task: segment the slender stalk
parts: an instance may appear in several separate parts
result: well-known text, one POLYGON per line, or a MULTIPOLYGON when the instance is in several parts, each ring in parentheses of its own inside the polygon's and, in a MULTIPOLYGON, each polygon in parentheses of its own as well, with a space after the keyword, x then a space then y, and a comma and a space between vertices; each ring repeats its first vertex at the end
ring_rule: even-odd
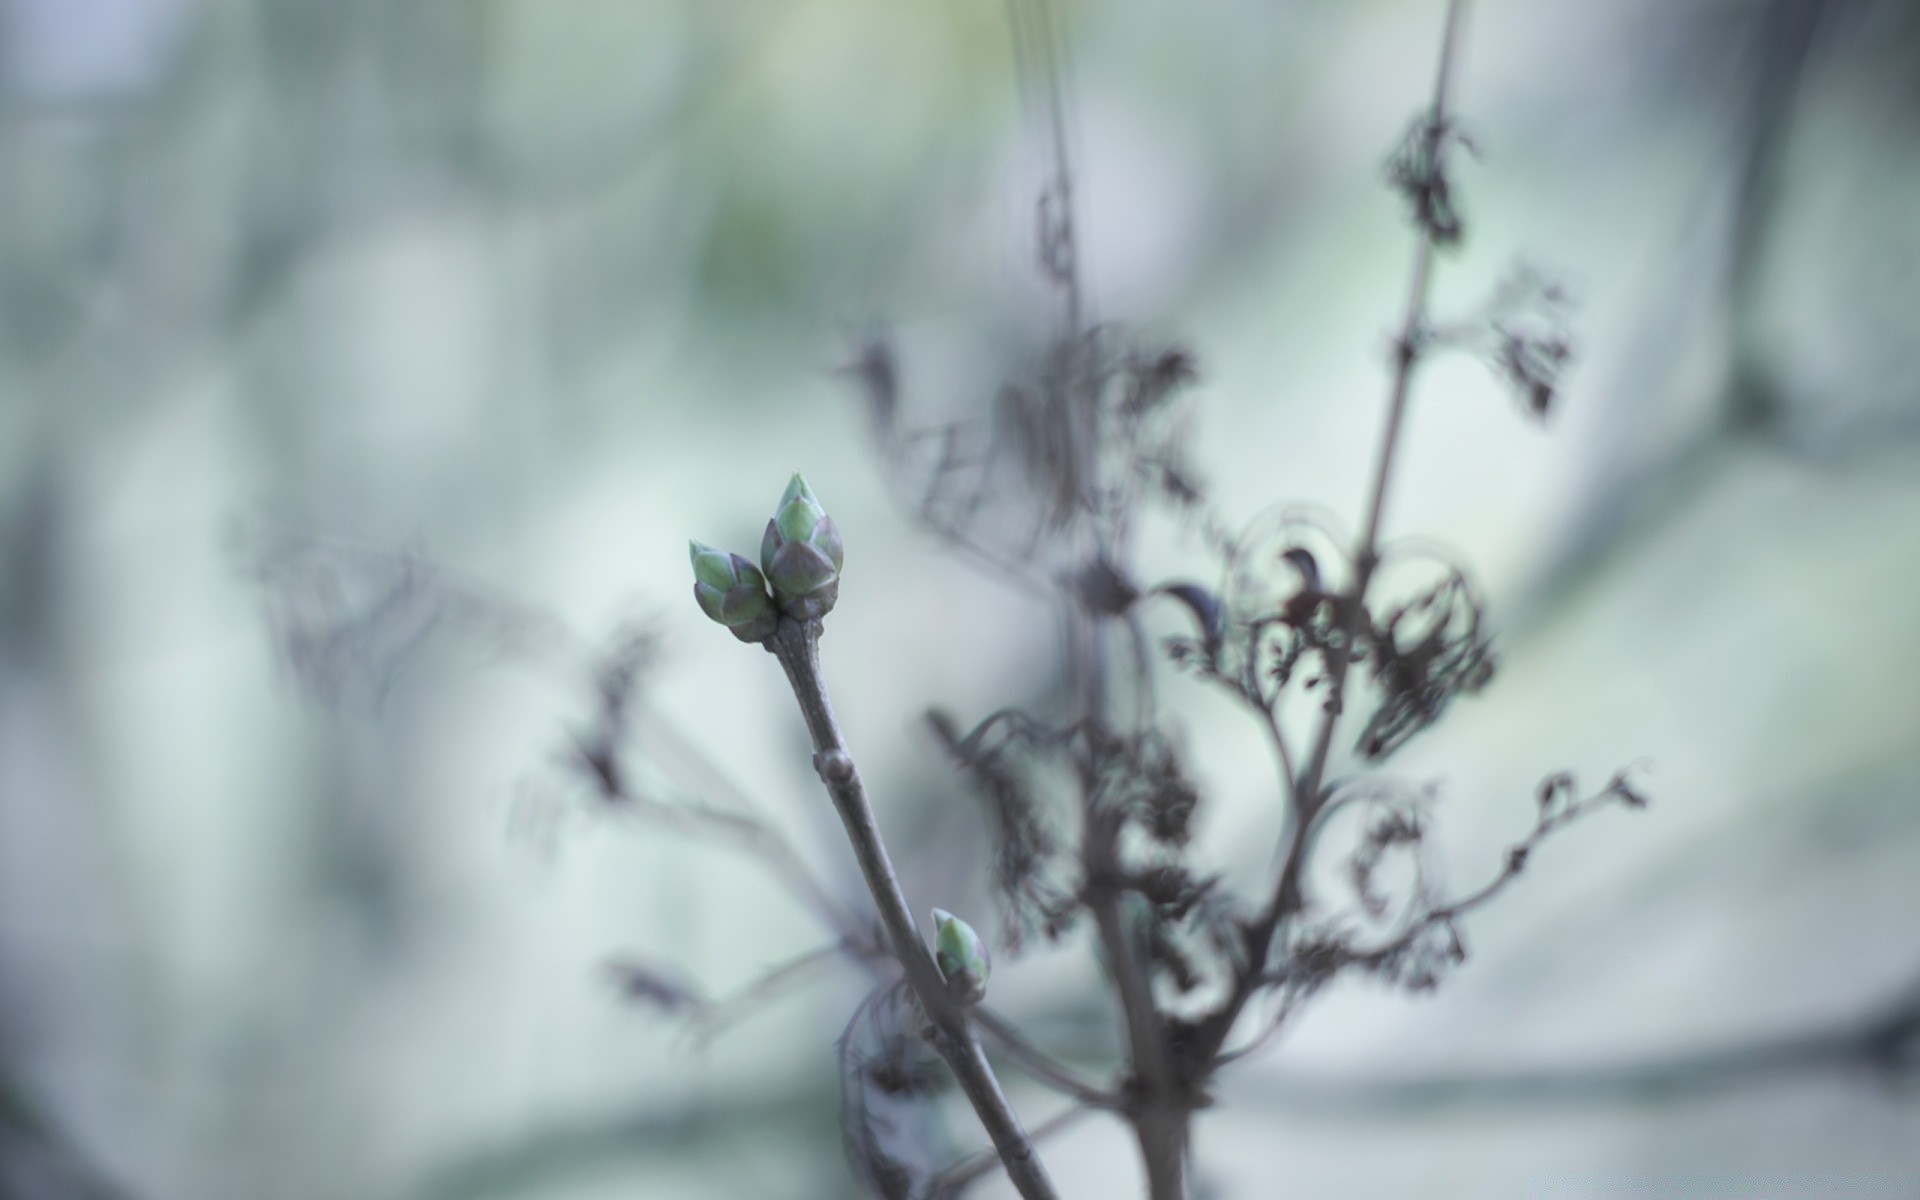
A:
MULTIPOLYGON (((1090 381, 1088 323, 1077 254, 1072 168, 1061 74, 1063 69, 1049 0, 1011 0, 1016 47, 1039 61, 1025 64, 1042 88, 1053 176, 1042 200, 1041 257, 1046 273, 1060 287, 1064 381, 1072 443, 1068 464, 1083 506, 1085 565, 1101 564, 1126 572, 1123 549, 1111 541, 1096 499, 1103 494, 1101 406, 1090 381)), ((1167 1047, 1163 1017, 1154 1003, 1150 978, 1138 954, 1113 888, 1090 886, 1085 897, 1114 980, 1132 1067, 1126 1116, 1138 1137, 1152 1200, 1183 1200, 1187 1115, 1190 1107, 1167 1047)), ((1068 587, 1064 597, 1084 720, 1104 730, 1110 705, 1109 623, 1093 612, 1068 587)), ((1109 816, 1095 811, 1095 781, 1083 778, 1083 871, 1090 881, 1111 873, 1119 864, 1118 829, 1109 816)), ((1138 676, 1143 697, 1149 697, 1151 673, 1143 668, 1138 676)))
MULTIPOLYGON (((991 1153, 983 1153, 971 1157, 949 1169, 932 1184, 926 1192, 927 1200, 952 1200, 975 1182, 990 1174, 1001 1165, 999 1158, 991 1153)), ((1032 1138, 1037 1141, 1063 1130, 1095 1110, 1093 1105, 1077 1104, 1036 1126, 1032 1132, 1032 1138)))
POLYGON ((1017 1191, 1027 1200, 1056 1200, 1057 1194, 973 1032, 965 1009, 953 999, 919 932, 887 852, 855 763, 847 750, 822 679, 818 650, 819 624, 783 617, 774 635, 765 643, 785 670, 815 747, 814 763, 845 828, 864 879, 878 909, 894 953, 936 1033, 932 1043, 949 1066, 974 1109, 1017 1191))
POLYGON ((1078 1077, 1067 1067, 1028 1040, 1015 1025, 983 1004, 973 1010, 973 1021, 1005 1049, 1009 1056, 1035 1078, 1093 1108, 1114 1109, 1118 1107, 1117 1097, 1078 1077))
MULTIPOLYGON (((1386 417, 1367 495, 1365 512, 1353 559, 1353 579, 1339 602, 1339 640, 1328 655, 1326 700, 1312 746, 1293 787, 1294 812, 1285 832, 1284 860, 1269 905, 1248 930, 1249 962, 1229 1000, 1209 1022, 1204 1043, 1211 1054, 1217 1054, 1243 1007, 1260 987, 1271 952, 1272 940, 1283 918, 1298 907, 1300 879, 1309 832, 1324 801, 1323 789, 1333 741, 1343 711, 1354 643, 1365 613, 1365 602, 1379 559, 1380 531, 1416 367, 1419 362, 1436 244, 1431 229, 1419 225, 1404 314, 1394 346, 1394 372, 1389 391, 1386 417)), ((1449 0, 1428 125, 1431 158, 1438 163, 1459 33, 1467 0, 1449 0)))
POLYGON ((1187 1114, 1165 1046, 1161 1016, 1154 1005, 1150 983, 1119 910, 1117 894, 1110 889, 1091 888, 1087 900, 1116 985, 1133 1068, 1126 1113, 1140 1147, 1150 1200, 1183 1200, 1183 1160, 1187 1114))
MULTIPOLYGON (((1306 826, 1323 801, 1321 791, 1333 737, 1344 708, 1345 686, 1353 660, 1352 649, 1364 615, 1368 590, 1379 562, 1379 534, 1416 366, 1420 360, 1420 338, 1425 324, 1435 244, 1432 232, 1422 225, 1418 233, 1404 317, 1395 344, 1395 368, 1380 445, 1368 495, 1362 530, 1354 556, 1354 577, 1342 604, 1340 638, 1329 665, 1328 698, 1309 758, 1296 791, 1304 812, 1294 834, 1294 846, 1303 845, 1306 826)), ((1431 154, 1437 161, 1449 94, 1457 34, 1466 0, 1450 0, 1430 117, 1431 154)), ((1277 912, 1290 901, 1298 876, 1298 856, 1291 853, 1272 907, 1277 912)))

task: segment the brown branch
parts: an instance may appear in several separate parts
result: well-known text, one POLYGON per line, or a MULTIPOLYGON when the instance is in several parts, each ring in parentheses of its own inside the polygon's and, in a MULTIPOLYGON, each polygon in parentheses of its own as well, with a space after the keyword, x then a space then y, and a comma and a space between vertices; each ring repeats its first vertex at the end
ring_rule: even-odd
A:
POLYGON ((1563 784, 1571 788, 1571 776, 1556 776, 1544 785, 1541 805, 1534 829, 1526 837, 1508 849, 1500 871, 1479 890, 1432 910, 1428 921, 1449 920, 1481 906, 1500 892, 1524 871, 1534 850, 1552 833, 1608 803, 1617 802, 1633 807, 1642 807, 1646 803, 1628 781, 1626 771, 1614 775, 1606 788, 1592 795, 1562 806, 1553 806, 1549 789, 1563 784))
POLYGON ((1290 810, 1297 807, 1297 798, 1292 794, 1296 775, 1295 760, 1281 723, 1278 717, 1277 700, 1273 706, 1256 703, 1255 707, 1263 715, 1263 724, 1281 763, 1282 777, 1286 784, 1290 810))

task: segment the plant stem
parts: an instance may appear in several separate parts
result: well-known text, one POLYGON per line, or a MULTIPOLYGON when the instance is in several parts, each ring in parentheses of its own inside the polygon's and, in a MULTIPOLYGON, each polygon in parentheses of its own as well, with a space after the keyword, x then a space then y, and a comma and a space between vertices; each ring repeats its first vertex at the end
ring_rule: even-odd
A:
POLYGON ((977 1114, 1016 1189, 1025 1200, 1057 1200, 1057 1194, 1019 1120, 1005 1096, 972 1029, 966 1011, 953 999, 919 931, 888 855, 856 766, 847 750, 821 677, 818 649, 819 623, 782 618, 774 635, 765 642, 787 674, 815 748, 814 764, 844 825, 864 879, 878 909, 894 953, 935 1031, 934 1047, 946 1061, 977 1114))
MULTIPOLYGON (((1094 917, 1099 940, 1106 953, 1128 1041, 1131 1075, 1124 1088, 1124 1113, 1139 1143, 1150 1200, 1182 1200, 1188 1102, 1181 1097, 1164 1036, 1163 1019, 1153 1001, 1151 985, 1119 906, 1120 894, 1111 887, 1097 885, 1086 888, 1085 901, 1094 917)), ((1092 880, 1118 870, 1117 827, 1113 814, 1094 811, 1089 803, 1086 815, 1083 868, 1092 880)), ((1091 781, 1083 784, 1091 795, 1091 781)))
MULTIPOLYGON (((1049 0, 1030 0, 1032 46, 1044 95, 1053 177, 1042 203, 1042 214, 1054 220, 1042 229, 1042 265, 1061 289, 1065 389, 1072 438, 1068 464, 1083 510, 1085 567, 1127 570, 1123 545, 1115 545, 1100 514, 1102 426, 1101 400, 1090 372, 1091 346, 1077 252, 1072 169, 1061 75, 1062 66, 1049 0)), ((1109 887, 1091 885, 1084 894, 1113 978, 1132 1065, 1125 1114, 1139 1141, 1151 1200, 1184 1200, 1184 1161, 1190 1100, 1185 1095, 1166 1040, 1164 1018, 1155 1005, 1150 977, 1122 911, 1120 893, 1109 887)), ((1074 649, 1083 720, 1104 731, 1110 706, 1109 625, 1105 616, 1092 612, 1070 587, 1065 590, 1068 635, 1074 649)), ((1120 866, 1119 826, 1111 814, 1096 812, 1097 782, 1083 777, 1083 874, 1090 881, 1113 873, 1120 866)), ((1011 0, 1012 17, 1018 44, 1024 0, 1011 0)), ((1150 697, 1151 673, 1142 668, 1138 678, 1142 697, 1150 697)))
POLYGON ((1146 1167, 1149 1200, 1185 1200, 1186 1191, 1184 1171, 1191 1110, 1185 1103, 1171 1101, 1143 1108, 1134 1114, 1133 1125, 1146 1167))
MULTIPOLYGON (((1420 348, 1436 244, 1432 229, 1419 225, 1404 315, 1394 345, 1394 373, 1390 387, 1386 418, 1368 491, 1362 528, 1353 557, 1353 579, 1340 600, 1338 616, 1340 639, 1328 655, 1325 705, 1309 755, 1292 787, 1294 815, 1288 826, 1284 861, 1269 905, 1248 930, 1249 962, 1228 1002, 1210 1019, 1203 1043, 1210 1057, 1218 1053, 1239 1014, 1259 988, 1270 958, 1273 938, 1282 920, 1298 907, 1300 878, 1311 827, 1324 801, 1323 788, 1333 740, 1343 710, 1354 642, 1365 614, 1366 595, 1379 562, 1379 534, 1420 348)), ((1428 125, 1430 159, 1438 171, 1458 35, 1467 0, 1449 0, 1428 125)))
MULTIPOLYGON (((1295 793, 1301 812, 1272 910, 1276 915, 1291 904, 1298 879, 1300 857, 1294 850, 1305 843, 1308 826, 1323 802, 1322 789, 1333 737, 1344 707, 1345 687, 1353 659, 1353 646, 1364 616, 1367 593, 1379 561, 1379 536, 1386 499, 1406 413, 1415 368, 1420 359, 1420 338, 1424 328, 1435 245, 1433 232, 1422 225, 1417 238, 1405 313, 1394 347, 1395 368, 1380 445, 1368 495, 1362 531, 1355 551, 1353 580, 1341 606, 1341 636, 1328 664, 1328 697, 1313 747, 1295 793)), ((1466 0, 1450 0, 1429 120, 1430 158, 1439 162, 1457 33, 1466 0)))

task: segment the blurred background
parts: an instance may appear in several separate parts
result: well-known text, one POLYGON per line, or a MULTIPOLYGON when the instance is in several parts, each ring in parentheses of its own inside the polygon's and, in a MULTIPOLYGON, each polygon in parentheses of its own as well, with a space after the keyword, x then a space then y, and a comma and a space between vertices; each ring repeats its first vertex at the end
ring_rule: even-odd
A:
MULTIPOLYGON (((0 0, 0 1194, 32 1200, 846 1197, 833 1044, 867 984, 853 968, 823 967, 706 1041, 620 990, 606 965, 629 955, 720 997, 824 937, 752 858, 601 805, 566 759, 612 654, 640 648, 639 738, 775 828, 849 901, 853 876, 778 670, 704 621, 688 599, 687 536, 750 550, 790 471, 802 467, 846 535, 850 571, 824 647, 835 698, 918 908, 985 906, 979 807, 952 782, 918 717, 933 702, 975 717, 1041 687, 1058 657, 1052 611, 939 551, 891 501, 846 364, 857 341, 884 327, 900 350, 903 404, 931 420, 978 410, 1045 345, 1053 310, 1033 265, 1033 208, 1045 155, 1001 3, 941 0, 0 0)), ((1397 759, 1400 773, 1436 784, 1451 876, 1478 880, 1531 822, 1533 784, 1560 768, 1592 781, 1644 759, 1651 811, 1605 813, 1554 842, 1515 891, 1469 923, 1471 961, 1432 998, 1342 986, 1256 1061, 1230 1071, 1195 1134, 1208 1196, 1920 1195, 1920 1103, 1910 1075, 1920 939, 1920 8, 1907 0, 1479 0, 1470 12, 1456 101, 1478 154, 1456 176, 1469 233, 1438 276, 1439 312, 1471 312, 1516 258, 1541 266, 1577 298, 1578 367, 1544 429, 1469 359, 1422 375, 1386 526, 1442 541, 1475 567, 1500 631, 1502 674, 1397 759)), ((1062 3, 1057 10, 1090 312, 1190 347, 1201 373, 1191 447, 1219 510, 1239 521, 1282 499, 1358 518, 1412 237, 1380 167, 1431 87, 1440 0, 1209 0, 1185 5, 1062 3)), ((1209 799, 1202 855, 1254 880, 1278 830, 1272 766, 1232 708, 1170 682, 1209 799)), ((1081 943, 999 965, 995 999, 1049 1044, 1098 1063, 1110 1036, 1081 943)), ((1127 1131, 1096 1117, 1045 1147, 1068 1196, 1136 1194, 1127 1131)), ((1158 567, 1203 577, 1205 553, 1170 543, 1158 567)), ((1059 1102, 1009 1076, 1030 1123, 1059 1102)))

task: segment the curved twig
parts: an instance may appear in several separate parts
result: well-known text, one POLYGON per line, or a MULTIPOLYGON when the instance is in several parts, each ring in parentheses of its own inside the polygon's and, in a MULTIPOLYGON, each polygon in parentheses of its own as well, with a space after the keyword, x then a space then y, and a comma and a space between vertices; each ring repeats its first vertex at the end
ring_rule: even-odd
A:
POLYGON ((1119 1097, 1081 1079, 1063 1064, 1027 1039, 1017 1027, 993 1010, 982 1006, 971 1011, 972 1020, 984 1030, 1032 1077, 1094 1108, 1113 1109, 1119 1106, 1119 1097))
MULTIPOLYGON (((1431 273, 1437 247, 1435 230, 1427 223, 1419 224, 1405 310, 1394 346, 1394 369, 1380 445, 1367 496, 1365 514, 1353 558, 1353 578, 1339 607, 1341 643, 1329 656, 1326 698, 1316 737, 1294 790, 1296 813, 1284 832, 1283 861, 1271 898, 1248 932, 1248 963, 1227 1000, 1205 1025, 1204 1057, 1209 1060, 1218 1053, 1244 1005, 1259 988, 1279 925, 1296 906, 1305 834, 1322 799, 1322 787, 1336 728, 1342 713, 1353 648, 1372 575, 1377 566, 1381 523, 1411 390, 1426 313, 1431 273)), ((1444 149, 1439 131, 1444 130, 1458 36, 1466 0, 1449 0, 1428 126, 1432 130, 1430 151, 1436 163, 1444 149)))

